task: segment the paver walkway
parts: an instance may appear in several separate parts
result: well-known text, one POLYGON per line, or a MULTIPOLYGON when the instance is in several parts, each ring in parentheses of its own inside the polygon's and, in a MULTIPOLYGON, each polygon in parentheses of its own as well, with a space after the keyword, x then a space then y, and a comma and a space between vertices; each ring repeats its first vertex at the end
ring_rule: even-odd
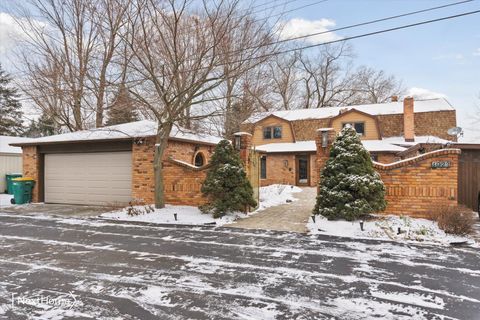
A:
POLYGON ((235 228, 258 229, 284 231, 290 231, 304 233, 307 231, 306 224, 311 215, 312 210, 315 204, 316 194, 316 188, 312 187, 304 187, 302 192, 293 194, 299 200, 281 205, 268 208, 255 214, 250 217, 239 220, 234 223, 226 226, 235 228))

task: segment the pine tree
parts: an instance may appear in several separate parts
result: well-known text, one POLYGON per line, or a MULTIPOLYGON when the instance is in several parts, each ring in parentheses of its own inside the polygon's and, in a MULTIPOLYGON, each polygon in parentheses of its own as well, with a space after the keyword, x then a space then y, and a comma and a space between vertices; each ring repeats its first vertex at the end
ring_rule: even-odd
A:
POLYGON ((107 112, 107 119, 106 124, 107 126, 121 124, 131 122, 138 121, 138 116, 135 110, 135 102, 130 97, 128 93, 128 89, 122 85, 119 90, 113 102, 109 108, 107 112))
POLYGON ((35 138, 39 137, 48 136, 61 133, 60 129, 52 118, 45 113, 43 113, 37 121, 33 120, 31 121, 29 126, 24 133, 25 136, 35 138))
POLYGON ((17 136, 22 134, 24 129, 22 119, 23 113, 21 109, 22 107, 20 101, 18 100, 19 96, 17 89, 10 87, 11 78, 2 68, 0 64, 0 135, 17 136))
POLYGON ((228 140, 222 140, 216 147, 211 159, 209 171, 201 189, 202 193, 208 197, 209 201, 206 205, 199 207, 205 213, 213 212, 215 218, 221 217, 229 212, 240 211, 244 211, 247 206, 256 207, 256 202, 253 197, 253 189, 248 179, 241 160, 238 154, 228 140))
POLYGON ((319 214, 325 216, 330 220, 342 218, 351 221, 371 213, 384 210, 386 206, 385 195, 385 188, 380 176, 373 168, 372 160, 368 151, 364 148, 358 135, 354 129, 347 125, 337 137, 330 150, 330 156, 321 174, 321 179, 319 185, 320 188, 313 214, 319 214))

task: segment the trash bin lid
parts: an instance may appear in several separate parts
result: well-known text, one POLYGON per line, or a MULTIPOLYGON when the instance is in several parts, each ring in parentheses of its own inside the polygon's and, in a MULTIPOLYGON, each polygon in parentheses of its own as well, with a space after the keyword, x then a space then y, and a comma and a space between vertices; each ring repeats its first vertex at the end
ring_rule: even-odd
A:
POLYGON ((35 181, 33 178, 29 177, 24 177, 22 178, 17 178, 11 180, 13 181, 35 181))

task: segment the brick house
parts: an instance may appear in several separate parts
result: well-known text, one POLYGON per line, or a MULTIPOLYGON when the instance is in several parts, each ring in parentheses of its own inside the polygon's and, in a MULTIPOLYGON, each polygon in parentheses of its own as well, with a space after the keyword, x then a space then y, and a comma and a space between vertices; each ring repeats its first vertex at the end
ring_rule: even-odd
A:
POLYGON ((255 114, 242 124, 242 130, 252 134, 252 144, 261 155, 261 186, 277 183, 305 186, 315 186, 318 181, 316 173, 317 169, 316 157, 318 152, 315 142, 318 128, 331 128, 337 133, 347 124, 351 124, 361 136, 363 144, 371 154, 374 161, 386 164, 417 155, 426 151, 438 149, 457 139, 447 134, 448 129, 456 126, 456 110, 444 99, 435 99, 414 101, 413 98, 406 98, 402 103, 394 98, 392 102, 379 104, 313 109, 303 109, 271 112, 255 114))
MULTIPOLYGON (((124 204, 134 199, 147 203, 154 203, 154 158, 156 122, 144 120, 136 122, 107 127, 27 140, 13 144, 23 149, 23 175, 36 179, 36 185, 33 191, 33 202, 98 205, 124 204)), ((166 202, 170 204, 185 205, 202 205, 205 201, 200 191, 201 185, 205 178, 209 160, 215 146, 222 138, 208 135, 200 135, 184 129, 174 129, 171 134, 162 164, 164 176, 164 186, 166 202)))

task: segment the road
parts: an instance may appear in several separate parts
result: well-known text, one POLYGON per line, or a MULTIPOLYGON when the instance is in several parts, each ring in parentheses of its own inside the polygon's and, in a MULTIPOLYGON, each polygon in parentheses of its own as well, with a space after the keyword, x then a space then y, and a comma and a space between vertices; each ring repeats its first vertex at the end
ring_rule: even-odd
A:
POLYGON ((403 244, 380 241, 304 235, 295 233, 223 228, 158 226, 104 221, 96 219, 74 219, 6 214, 0 214, 0 318, 7 319, 255 319, 480 319, 480 256, 478 248, 452 248, 403 244))

